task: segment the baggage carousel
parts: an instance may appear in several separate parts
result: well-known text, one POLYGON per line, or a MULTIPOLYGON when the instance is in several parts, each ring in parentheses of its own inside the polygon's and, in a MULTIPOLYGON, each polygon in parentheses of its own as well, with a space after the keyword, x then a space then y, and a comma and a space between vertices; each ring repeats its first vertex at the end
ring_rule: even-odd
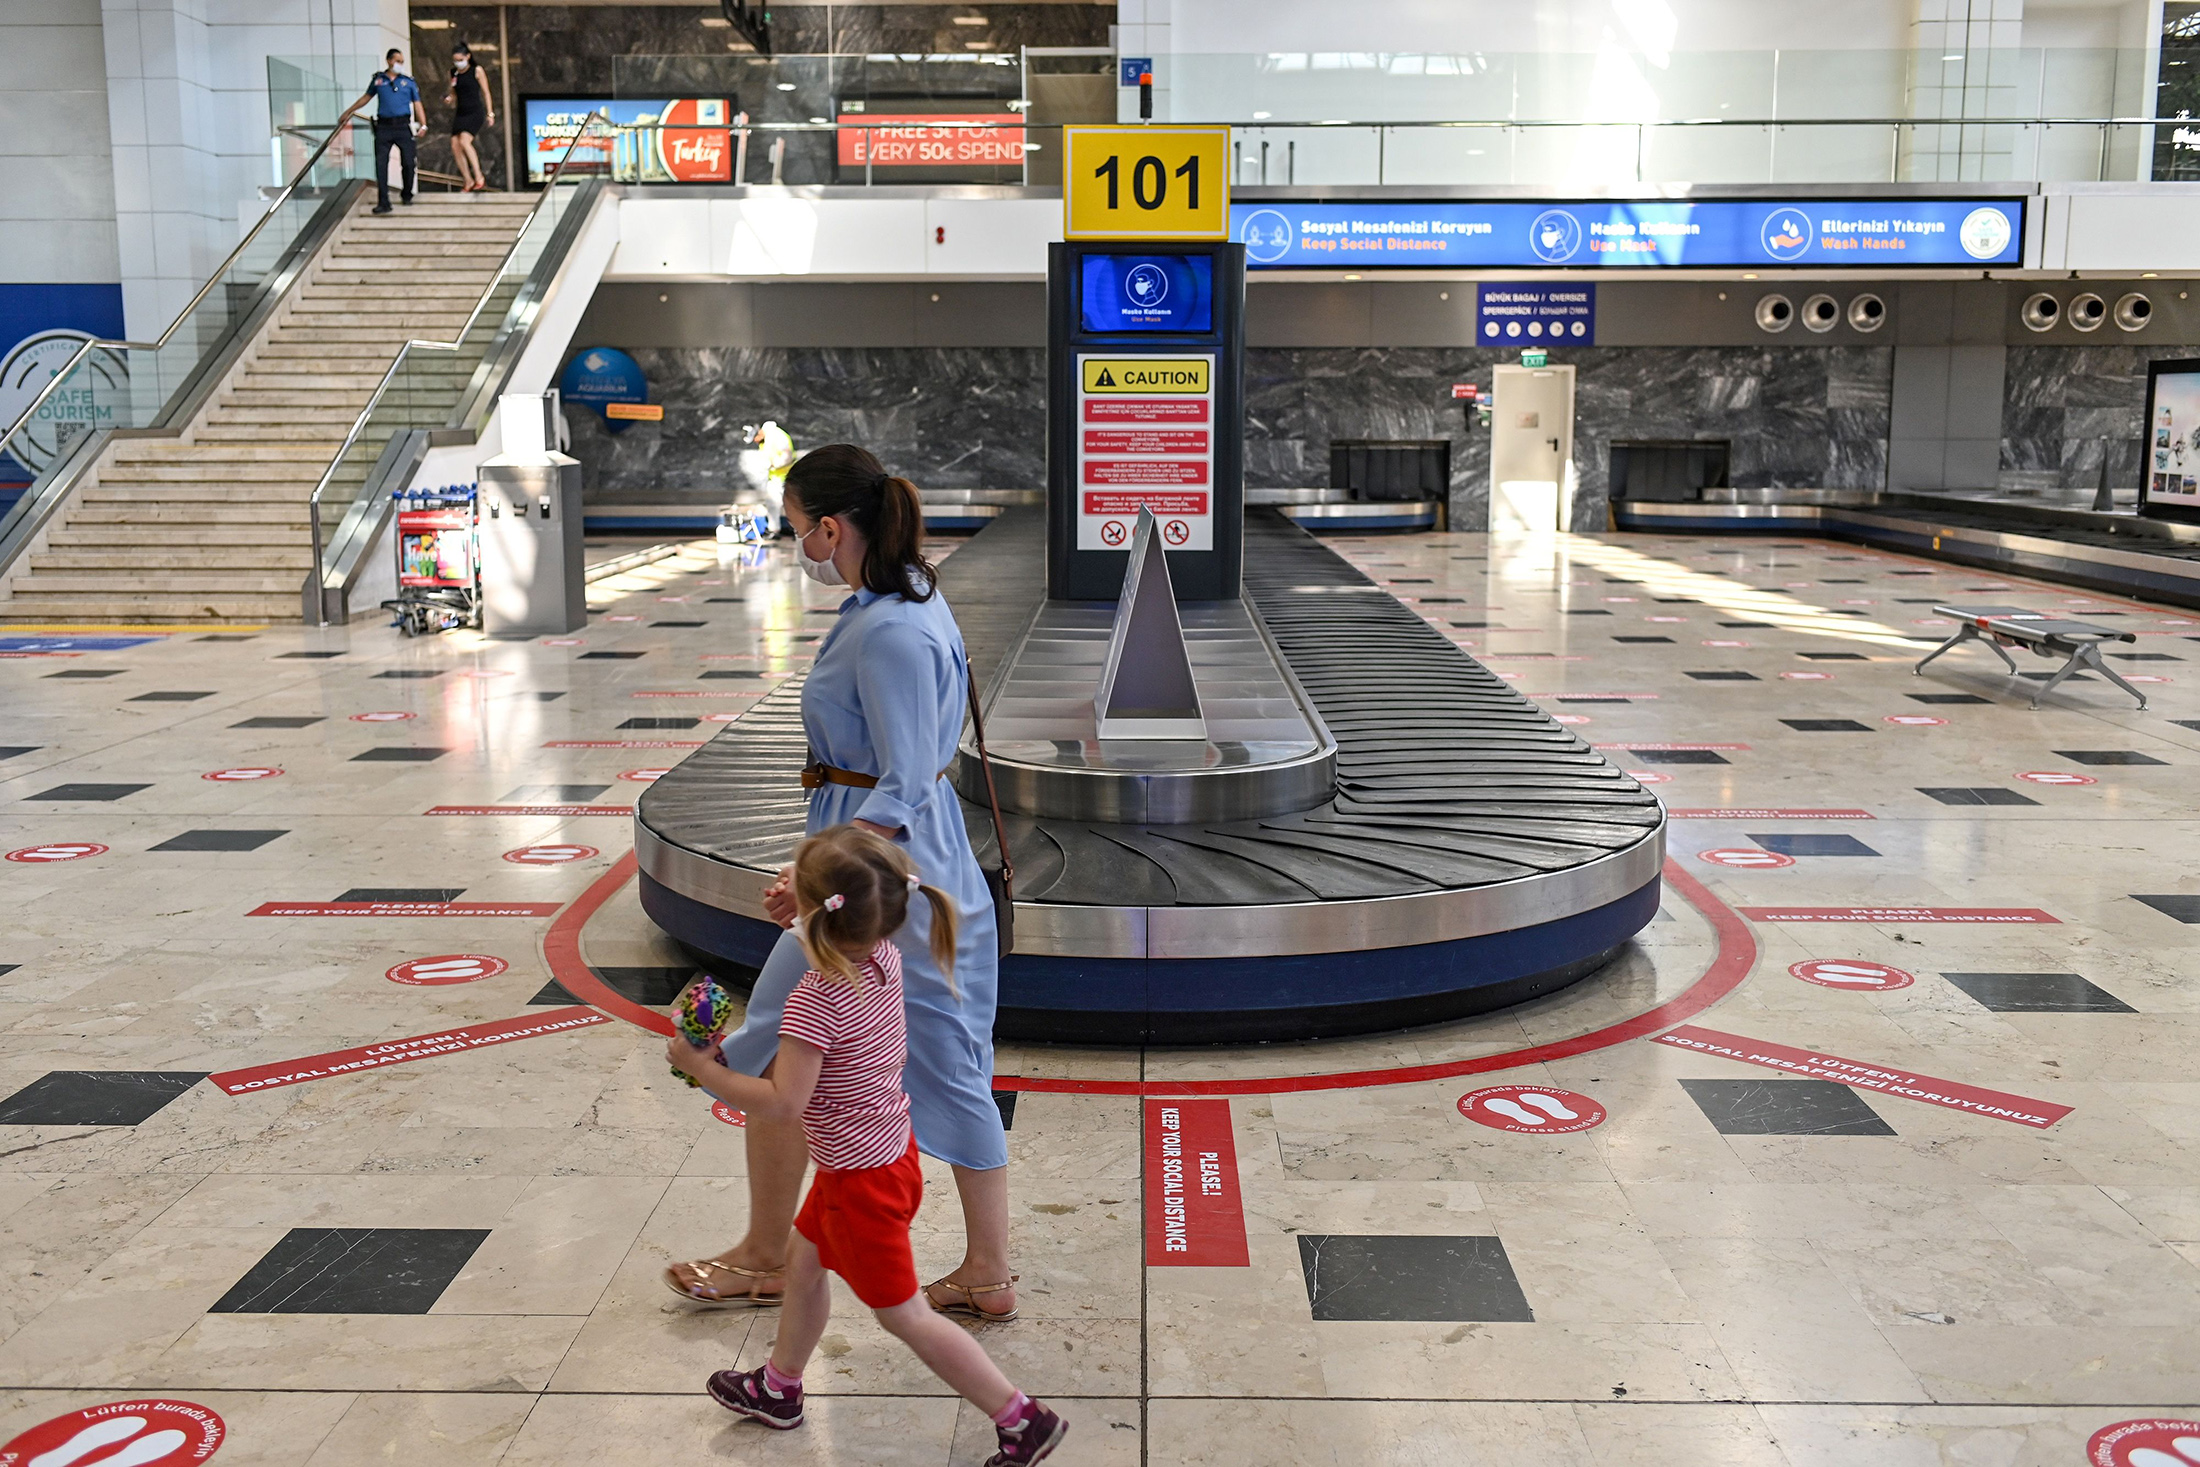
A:
MULTIPOLYGON (((998 1032, 1004 1038, 1095 1044, 1185 1044, 1311 1039, 1437 1022, 1524 1001, 1575 982, 1608 963, 1659 907, 1665 814, 1657 799, 1333 552, 1271 509, 1247 511, 1243 603, 1187 603, 1183 611, 1211 743, 1135 747, 1051 734, 1076 708, 1041 679, 1106 637, 1107 608, 1045 600, 1045 511, 1017 508, 999 516, 940 568, 983 694, 1016 875, 1016 950, 1002 962, 998 1032)), ((778 938, 760 897, 803 833, 801 678, 791 678, 649 788, 634 816, 642 904, 650 917, 720 976, 742 984, 778 938)), ((980 860, 992 861, 994 837, 974 748, 966 739, 953 779, 980 860)))

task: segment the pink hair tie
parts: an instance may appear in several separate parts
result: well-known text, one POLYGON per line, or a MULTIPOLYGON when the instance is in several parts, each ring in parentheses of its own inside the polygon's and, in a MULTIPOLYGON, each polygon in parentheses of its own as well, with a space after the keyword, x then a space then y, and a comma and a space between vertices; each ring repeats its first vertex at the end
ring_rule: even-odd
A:
POLYGON ((909 891, 913 893, 919 891, 923 885, 921 879, 918 875, 912 874, 907 878, 907 884, 909 891))
POLYGON ((839 893, 834 893, 826 898, 821 904, 823 910, 830 912, 840 910, 845 904, 846 899, 844 895, 839 893))

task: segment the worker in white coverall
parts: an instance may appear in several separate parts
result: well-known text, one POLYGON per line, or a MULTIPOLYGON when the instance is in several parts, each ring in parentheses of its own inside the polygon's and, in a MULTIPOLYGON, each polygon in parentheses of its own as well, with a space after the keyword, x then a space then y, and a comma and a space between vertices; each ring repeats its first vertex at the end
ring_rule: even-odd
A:
POLYGON ((768 420, 755 430, 753 440, 761 451, 767 475, 762 491, 772 530, 779 535, 787 533, 783 516, 783 507, 786 476, 796 457, 791 436, 774 421, 768 420))

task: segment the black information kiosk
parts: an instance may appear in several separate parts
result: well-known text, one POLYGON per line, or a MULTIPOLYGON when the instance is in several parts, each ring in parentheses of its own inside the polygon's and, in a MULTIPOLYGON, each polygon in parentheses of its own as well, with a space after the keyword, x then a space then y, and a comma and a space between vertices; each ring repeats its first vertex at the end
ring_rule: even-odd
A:
POLYGON ((1225 242, 1166 242, 1054 243, 1049 254, 1048 596, 1060 600, 1114 600, 1124 585, 1130 543, 1142 507, 1155 514, 1177 595, 1187 600, 1231 600, 1239 595, 1243 531, 1243 370, 1244 246, 1225 242))

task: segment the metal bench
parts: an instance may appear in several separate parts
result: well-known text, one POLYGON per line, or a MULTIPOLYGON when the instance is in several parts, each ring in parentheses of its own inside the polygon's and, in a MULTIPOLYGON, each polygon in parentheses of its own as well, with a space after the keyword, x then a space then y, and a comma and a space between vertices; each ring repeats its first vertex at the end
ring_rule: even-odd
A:
POLYGON ((2019 607, 1937 605, 1934 613, 1958 619, 1959 631, 1917 663, 1912 672, 1920 674, 1928 663, 1967 641, 1980 640, 1993 649, 2015 675, 2018 667, 2005 648, 2011 645, 2025 647, 2041 657, 2065 656, 2067 660, 2035 693, 2029 706, 2037 710, 2041 699, 2082 668, 2096 671, 2135 698, 2141 711, 2147 710, 2147 697, 2102 662, 2098 647, 2107 642, 2136 642, 2135 634, 2019 607))

